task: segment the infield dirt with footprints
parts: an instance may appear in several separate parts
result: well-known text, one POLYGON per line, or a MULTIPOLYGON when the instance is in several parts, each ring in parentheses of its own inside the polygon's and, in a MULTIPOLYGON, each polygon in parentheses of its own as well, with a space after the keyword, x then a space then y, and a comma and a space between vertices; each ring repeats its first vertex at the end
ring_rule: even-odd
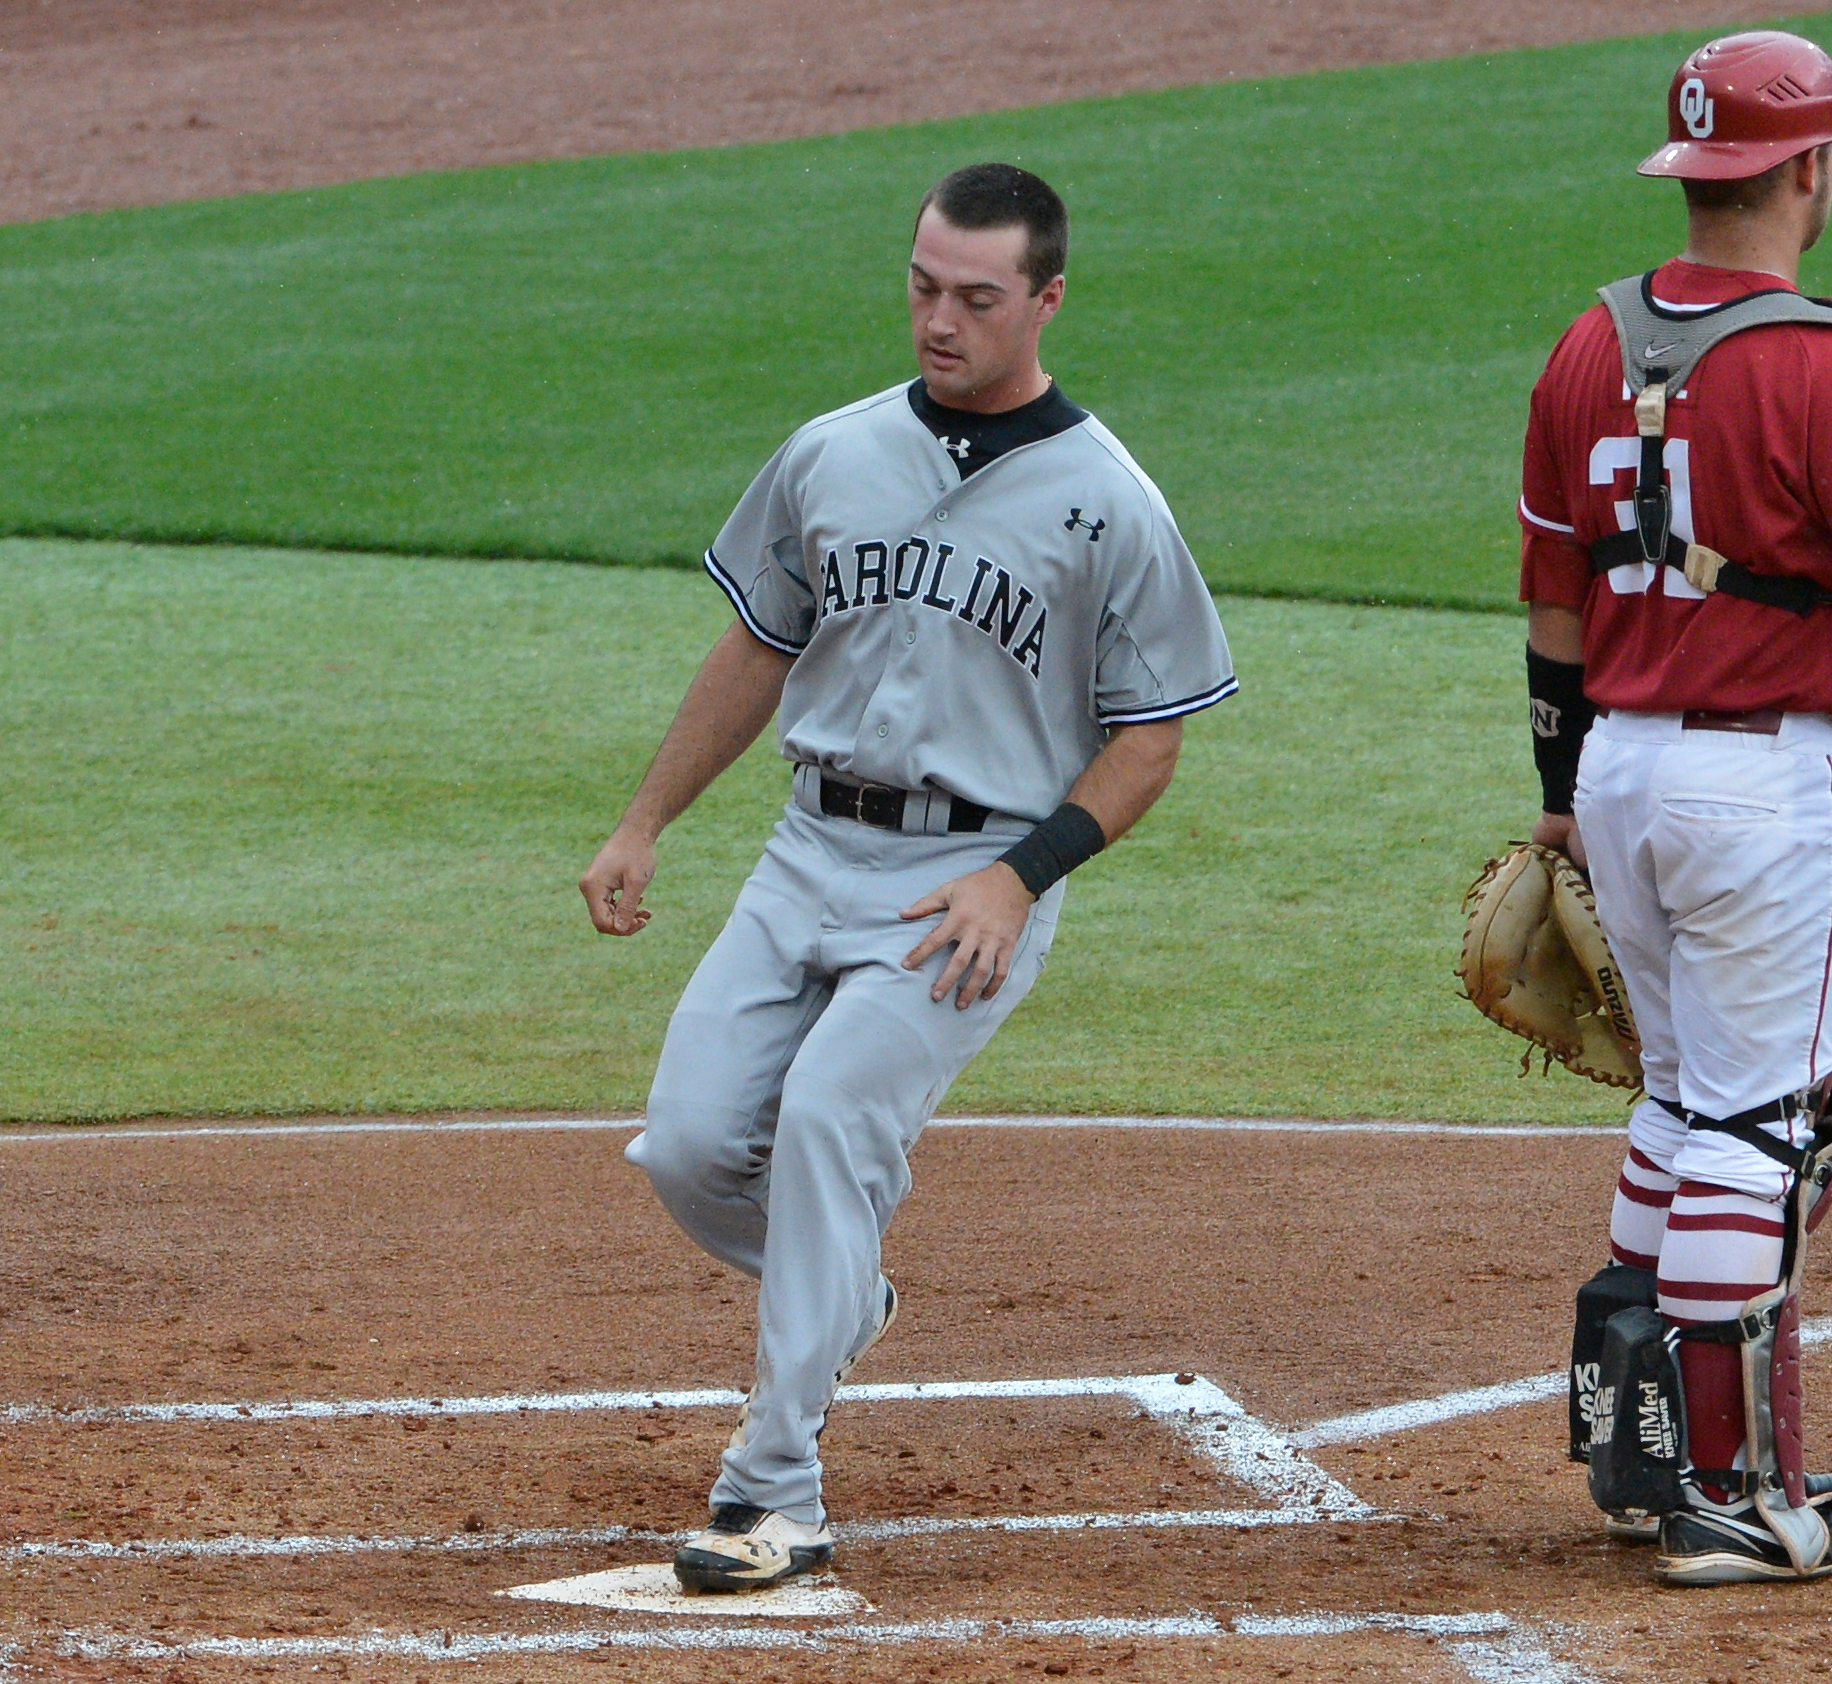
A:
MULTIPOLYGON (((580 1131, 272 1133, 136 1139, 122 1129, 0 1140, 9 1196, 0 1244, 0 1402, 69 1411, 145 1403, 470 1396, 742 1386, 748 1380, 752 1287, 686 1248, 621 1154, 627 1128, 580 1131)), ((1470 1677, 1450 1640, 1395 1630, 1324 1636, 936 1641, 794 1653, 619 1650, 453 1664, 401 1658, 80 1660, 57 1653, 68 1632, 150 1639, 650 1630, 670 1621, 497 1598, 503 1587, 667 1556, 657 1541, 503 1547, 501 1535, 532 1528, 675 1530, 697 1523, 731 1411, 687 1408, 272 1422, 10 1419, 0 1425, 0 1535, 8 1549, 1 1631, 20 1677, 199 1679, 347 1673, 369 1679, 957 1679, 1045 1676, 1470 1677), (202 1540, 229 1535, 457 1539, 469 1546, 225 1560, 20 1559, 17 1545, 54 1540, 202 1540)), ((1620 1137, 935 1128, 917 1148, 917 1188, 886 1248, 905 1305, 896 1329, 855 1377, 864 1383, 1201 1373, 1275 1427, 1548 1371, 1561 1364, 1571 1292, 1599 1257, 1620 1137)), ((841 1543, 837 1579, 874 1605, 866 1623, 1306 1614, 1507 1614, 1596 1679, 1739 1677, 1760 1656, 1766 1677, 1816 1677, 1832 1586, 1671 1593, 1649 1583, 1646 1553, 1606 1543, 1563 1448, 1557 1399, 1311 1454, 1385 1518, 1239 1529, 1183 1526, 1044 1534, 959 1533, 841 1543)), ((842 1403, 823 1442, 838 1521, 1253 1507, 1179 1436, 1123 1397, 842 1403)))

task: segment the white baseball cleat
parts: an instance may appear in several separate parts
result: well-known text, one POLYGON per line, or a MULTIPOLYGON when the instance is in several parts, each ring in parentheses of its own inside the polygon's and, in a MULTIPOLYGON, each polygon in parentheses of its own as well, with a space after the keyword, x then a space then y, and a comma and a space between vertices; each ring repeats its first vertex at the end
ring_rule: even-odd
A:
MULTIPOLYGON (((899 1299, 894 1287, 888 1277, 881 1277, 884 1294, 880 1318, 865 1341, 845 1359, 835 1374, 835 1386, 842 1384, 865 1355, 886 1335, 898 1315, 899 1299)), ((727 1444, 728 1449, 739 1449, 745 1445, 749 1411, 748 1393, 727 1444)))
POLYGON ((739 1504, 723 1504, 714 1509, 709 1529, 693 1537, 675 1553, 673 1569, 685 1592, 743 1593, 773 1586, 826 1565, 832 1557, 833 1536, 827 1524, 811 1525, 795 1521, 778 1512, 739 1504))

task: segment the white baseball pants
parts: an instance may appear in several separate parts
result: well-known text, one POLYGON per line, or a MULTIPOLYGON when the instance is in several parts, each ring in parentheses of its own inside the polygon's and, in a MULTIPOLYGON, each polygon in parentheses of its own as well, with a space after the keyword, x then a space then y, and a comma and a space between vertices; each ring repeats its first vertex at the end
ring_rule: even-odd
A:
POLYGON ((952 951, 945 948, 914 973, 901 960, 940 919, 903 922, 897 914, 945 882, 991 865, 1029 825, 1010 820, 977 834, 898 834, 810 811, 792 802, 723 929, 695 972, 671 1020, 641 1133, 627 1149, 675 1220, 704 1250, 761 1280, 756 1371, 745 1444, 726 1451, 711 1502, 756 1505, 813 1525, 823 1519, 818 1437, 833 1396, 836 1371, 877 1323, 881 1236, 912 1185, 906 1157, 952 1082, 1029 990, 1048 953, 1065 885, 1054 885, 1033 908, 1008 978, 995 998, 962 1009, 929 996, 952 951))
MULTIPOLYGON (((1596 720, 1583 749, 1575 806, 1601 918, 1627 985, 1641 1037, 1647 1092, 1709 1116, 1728 1117, 1808 1085, 1832 1070, 1828 991, 1832 986, 1832 720, 1820 715, 1787 715, 1777 735, 1685 729, 1680 716, 1613 712, 1596 720)), ((1784 1196, 1788 1177, 1781 1165, 1725 1134, 1686 1128, 1655 1105, 1643 1102, 1630 1119, 1631 1144, 1668 1175, 1773 1200, 1784 1196)), ((1768 1126, 1776 1138, 1803 1144, 1809 1131, 1799 1123, 1768 1126)))

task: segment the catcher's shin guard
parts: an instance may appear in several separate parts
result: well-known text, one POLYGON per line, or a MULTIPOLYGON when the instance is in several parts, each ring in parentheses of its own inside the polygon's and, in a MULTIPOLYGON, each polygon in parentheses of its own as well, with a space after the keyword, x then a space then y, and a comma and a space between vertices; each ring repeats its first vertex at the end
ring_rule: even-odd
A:
POLYGON ((1745 1302, 1735 1320, 1686 1329, 1677 1336, 1739 1344, 1745 1423, 1744 1470, 1687 1469, 1684 1477, 1685 1509, 1665 1531, 1657 1571, 1671 1584, 1709 1584, 1781 1578, 1816 1578, 1832 1571, 1832 1535, 1821 1512, 1826 1484, 1805 1472, 1799 1326, 1799 1290, 1807 1239, 1829 1207, 1824 1198, 1832 1162, 1825 1130, 1825 1091, 1817 1094, 1814 1144, 1801 1153, 1799 1168, 1787 1200, 1788 1226, 1781 1283, 1745 1302), (1732 1498, 1729 1507, 1712 1502, 1700 1486, 1718 1487, 1732 1498))
MULTIPOLYGON (((1817 1576, 1826 1569, 1832 1538, 1813 1498, 1824 1499, 1823 1481, 1810 1481, 1805 1470, 1799 1366, 1798 1298, 1786 1283, 1747 1302, 1735 1320, 1680 1329, 1650 1308, 1636 1305, 1612 1315, 1606 1325, 1593 1406, 1588 1478, 1593 1501, 1611 1515, 1634 1517, 1692 1512, 1735 1521, 1743 1532, 1759 1521, 1780 1547, 1758 1576, 1817 1576), (1684 1339, 1740 1345, 1745 1412, 1745 1469, 1702 1469, 1691 1464, 1678 1345, 1684 1339), (1706 1485, 1730 1494, 1729 1507, 1704 1495, 1706 1485), (1779 1565, 1783 1554, 1792 1572, 1779 1565)), ((1701 1576, 1684 1552, 1663 1557, 1663 1575, 1675 1583, 1723 1582, 1722 1541, 1711 1549, 1710 1577, 1701 1576)))
POLYGON ((1656 1573, 1671 1586, 1695 1586, 1818 1578, 1832 1572, 1832 1540, 1821 1511, 1832 1482, 1804 1473, 1798 1369, 1798 1299, 1788 1281, 1748 1301, 1735 1321, 1685 1331, 1740 1345, 1746 1424, 1743 1470, 1687 1469, 1683 1485, 1685 1506, 1664 1518, 1656 1573), (1727 1501, 1714 1501, 1705 1487, 1725 1491, 1727 1501))
POLYGON ((1824 1518, 1809 1504, 1804 1459, 1798 1294, 1786 1283, 1746 1304, 1739 1322, 1751 1330, 1742 1343, 1748 1457, 1755 1480, 1752 1495, 1757 1510, 1785 1549, 1797 1572, 1805 1574, 1824 1564, 1832 1544, 1824 1518))
POLYGON ((1594 1427, 1606 1323, 1619 1311, 1636 1306, 1652 1310, 1657 1306, 1657 1276, 1652 1270, 1609 1264, 1578 1289, 1569 1373, 1569 1456, 1574 1461, 1588 1463, 1594 1427))

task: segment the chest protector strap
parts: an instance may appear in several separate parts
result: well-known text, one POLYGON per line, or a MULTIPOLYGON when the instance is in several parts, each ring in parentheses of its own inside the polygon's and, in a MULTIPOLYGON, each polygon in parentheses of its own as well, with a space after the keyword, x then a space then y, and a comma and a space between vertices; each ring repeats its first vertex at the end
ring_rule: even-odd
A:
POLYGON ((1671 533, 1671 495, 1663 474, 1667 405, 1706 354, 1725 339, 1748 328, 1779 323, 1832 327, 1832 301, 1809 298, 1786 288, 1771 289, 1698 311, 1674 311, 1655 302, 1651 272, 1599 289, 1617 330, 1627 387, 1633 398, 1641 456, 1633 502, 1635 529, 1608 536, 1588 548, 1596 573, 1642 562, 1672 565, 1705 594, 1715 591, 1807 616, 1817 607, 1832 605, 1832 594, 1804 577, 1759 573, 1704 546, 1676 538, 1671 533))

